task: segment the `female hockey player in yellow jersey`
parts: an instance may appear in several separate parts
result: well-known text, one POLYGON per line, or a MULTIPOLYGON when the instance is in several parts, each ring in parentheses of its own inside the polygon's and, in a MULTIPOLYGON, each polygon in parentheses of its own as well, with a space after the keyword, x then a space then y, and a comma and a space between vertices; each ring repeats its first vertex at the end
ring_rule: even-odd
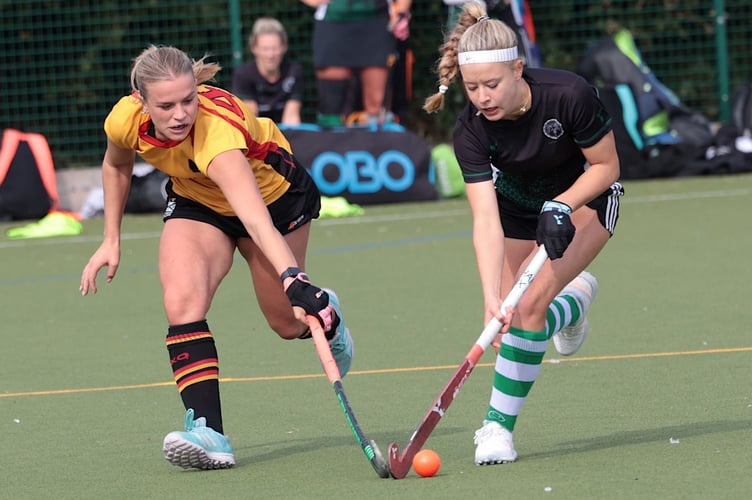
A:
POLYGON ((121 224, 136 155, 170 176, 159 253, 159 273, 168 328, 166 343, 175 380, 186 410, 185 431, 170 432, 163 441, 165 459, 184 468, 214 469, 231 467, 236 461, 222 424, 217 350, 206 317, 218 286, 231 268, 236 248, 248 264, 259 306, 272 329, 283 339, 309 338, 310 333, 305 322, 305 314, 316 315, 321 322, 342 375, 349 369, 352 356, 352 339, 344 322, 335 293, 314 286, 303 271, 311 221, 319 215, 320 193, 308 174, 292 155, 289 143, 271 120, 255 118, 237 97, 222 89, 204 84, 220 70, 220 65, 190 58, 185 52, 170 46, 149 46, 134 61, 131 76, 132 93, 118 100, 105 121, 107 144, 102 166, 105 205, 103 241, 82 271, 80 293, 96 292, 97 272, 105 266, 107 283, 115 277, 120 261, 121 224))

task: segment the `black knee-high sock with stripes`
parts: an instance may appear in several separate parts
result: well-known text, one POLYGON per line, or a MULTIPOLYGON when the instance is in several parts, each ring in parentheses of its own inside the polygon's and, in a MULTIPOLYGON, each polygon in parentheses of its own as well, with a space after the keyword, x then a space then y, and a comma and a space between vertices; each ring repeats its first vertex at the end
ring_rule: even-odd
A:
POLYGON ((222 434, 223 432, 219 387, 219 380, 218 357, 213 337, 206 321, 204 320, 181 325, 171 325, 168 330, 166 342, 174 377, 181 397, 186 410, 193 407, 196 417, 206 417, 207 426, 222 434))

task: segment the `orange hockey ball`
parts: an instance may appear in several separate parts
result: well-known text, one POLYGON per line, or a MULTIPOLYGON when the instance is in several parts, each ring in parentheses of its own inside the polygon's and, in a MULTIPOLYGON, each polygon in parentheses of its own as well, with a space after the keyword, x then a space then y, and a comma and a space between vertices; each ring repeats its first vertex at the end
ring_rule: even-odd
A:
POLYGON ((441 460, 439 456, 435 451, 429 449, 425 449, 418 452, 413 459, 412 466, 416 473, 423 477, 432 477, 438 472, 441 466, 441 460))

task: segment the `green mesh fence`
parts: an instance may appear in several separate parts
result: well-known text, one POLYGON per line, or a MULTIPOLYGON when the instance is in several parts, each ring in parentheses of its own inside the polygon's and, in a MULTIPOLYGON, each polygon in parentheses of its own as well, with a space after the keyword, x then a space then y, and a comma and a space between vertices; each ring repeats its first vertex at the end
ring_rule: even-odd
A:
MULTIPOLYGON (((302 61, 307 73, 304 119, 313 122, 316 108, 316 91, 311 64, 310 44, 312 10, 296 0, 276 0, 272 3, 249 0, 134 0, 127 2, 104 0, 0 0, 0 83, 4 96, 0 112, 0 128, 16 128, 45 134, 51 146, 57 167, 98 165, 105 145, 102 122, 113 103, 129 90, 129 72, 132 59, 148 44, 168 44, 180 47, 196 58, 208 53, 224 67, 216 83, 229 88, 232 67, 249 56, 245 41, 253 21, 260 16, 275 16, 286 25, 290 41, 289 57, 302 61)), ((537 40, 545 65, 573 70, 588 44, 622 26, 631 30, 646 62, 656 74, 687 105, 714 120, 723 121, 728 117, 728 94, 734 87, 752 77, 752 58, 748 57, 752 40, 752 4, 747 0, 715 0, 676 2, 592 2, 577 0, 530 0, 537 40)), ((439 0, 414 0, 412 30, 409 46, 415 57, 411 82, 413 99, 401 122, 433 142, 448 140, 456 112, 465 102, 460 92, 450 92, 446 112, 428 116, 420 110, 423 99, 437 88, 432 71, 445 30, 449 8, 439 0)), ((505 6, 503 1, 488 0, 492 15, 505 6)))

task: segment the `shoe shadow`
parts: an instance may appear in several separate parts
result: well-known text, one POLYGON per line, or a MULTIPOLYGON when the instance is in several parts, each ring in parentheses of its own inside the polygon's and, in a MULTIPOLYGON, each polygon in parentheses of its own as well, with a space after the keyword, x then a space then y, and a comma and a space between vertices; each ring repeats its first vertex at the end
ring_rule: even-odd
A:
POLYGON ((752 429, 752 420, 726 420, 718 421, 699 422, 673 426, 666 426, 657 428, 619 432, 585 439, 560 442, 557 449, 523 455, 525 459, 533 459, 548 458, 578 453, 582 453, 626 446, 657 442, 667 442, 671 439, 685 439, 689 437, 738 431, 752 429))
MULTIPOLYGON (((353 434, 333 436, 321 436, 315 439, 308 439, 300 438, 281 441, 273 441, 247 446, 234 446, 236 462, 236 468, 255 464, 285 459, 291 455, 295 454, 321 450, 327 448, 334 448, 350 446, 360 447, 353 434)), ((388 445, 395 441, 401 449, 406 445, 413 430, 402 432, 404 437, 396 440, 394 434, 379 433, 371 434, 365 434, 367 438, 375 441, 384 458, 388 462, 388 445)), ((457 427, 447 427, 435 430, 430 436, 443 436, 469 432, 467 428, 457 427)), ((342 423, 343 427, 347 429, 346 421, 342 423)))

